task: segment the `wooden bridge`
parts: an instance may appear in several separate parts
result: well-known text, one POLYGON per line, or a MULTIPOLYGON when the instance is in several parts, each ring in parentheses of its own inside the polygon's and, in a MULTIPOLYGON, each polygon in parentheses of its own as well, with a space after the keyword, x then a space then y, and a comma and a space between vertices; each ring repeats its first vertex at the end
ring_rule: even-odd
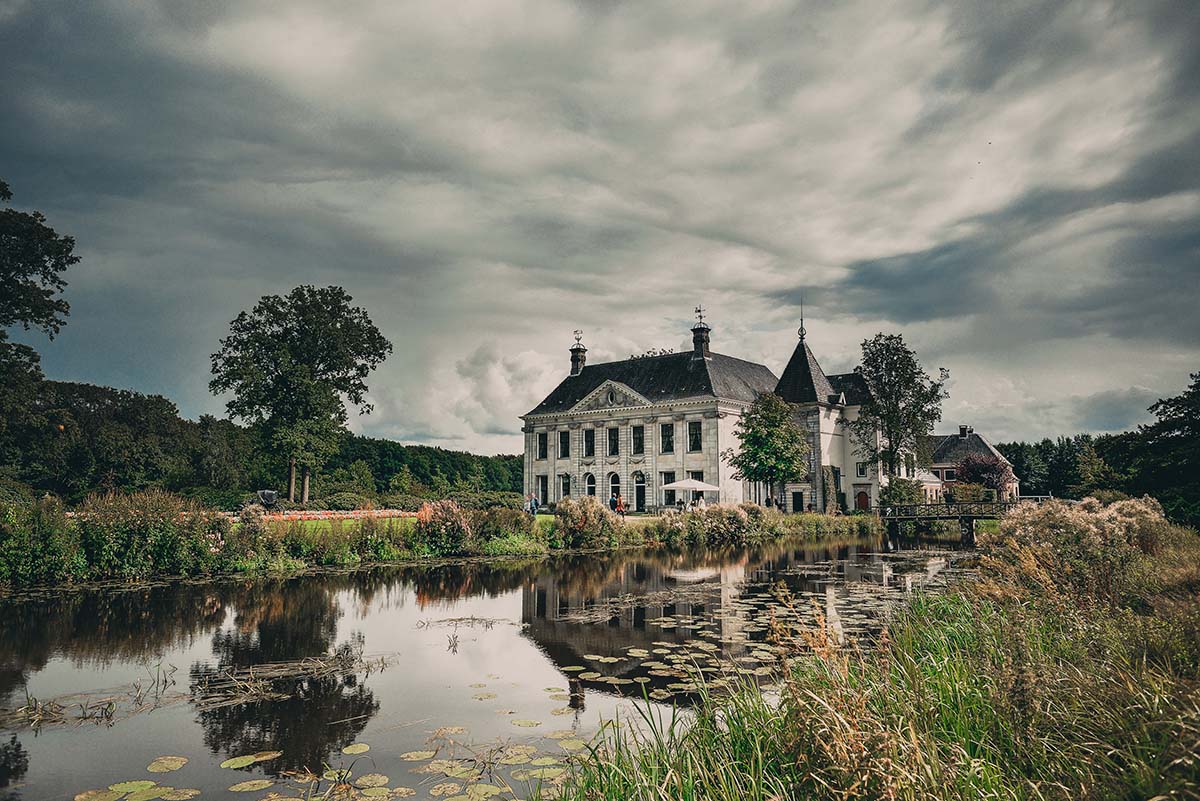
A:
POLYGON ((985 501, 958 503, 920 504, 909 504, 886 506, 880 507, 880 518, 886 523, 890 537, 899 537, 901 522, 914 522, 919 525, 938 520, 958 520, 963 544, 973 545, 975 540, 975 521, 982 519, 999 519, 1008 511, 1023 503, 1040 503, 1045 499, 1037 496, 1013 501, 985 501))

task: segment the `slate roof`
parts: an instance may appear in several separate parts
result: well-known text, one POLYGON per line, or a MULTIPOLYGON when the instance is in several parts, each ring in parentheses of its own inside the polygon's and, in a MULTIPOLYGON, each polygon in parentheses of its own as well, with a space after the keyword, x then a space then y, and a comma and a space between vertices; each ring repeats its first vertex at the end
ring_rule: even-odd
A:
POLYGON ((982 455, 994 455, 1007 463, 1007 460, 986 438, 979 434, 970 431, 965 438, 958 434, 942 435, 932 435, 928 437, 933 464, 956 464, 969 454, 982 455))
POLYGON ((709 359, 693 361, 693 351, 684 352, 586 365, 578 375, 565 378, 529 415, 566 412, 601 385, 610 380, 623 384, 653 402, 667 401, 704 396, 751 402, 760 394, 774 390, 779 380, 766 366, 712 352, 709 359))
POLYGON ((846 405, 861 405, 870 399, 870 391, 864 378, 858 374, 852 372, 850 373, 829 375, 828 379, 835 392, 845 394, 846 405))
POLYGON ((830 402, 830 397, 836 394, 834 389, 805 340, 800 339, 774 391, 785 400, 792 403, 830 402))

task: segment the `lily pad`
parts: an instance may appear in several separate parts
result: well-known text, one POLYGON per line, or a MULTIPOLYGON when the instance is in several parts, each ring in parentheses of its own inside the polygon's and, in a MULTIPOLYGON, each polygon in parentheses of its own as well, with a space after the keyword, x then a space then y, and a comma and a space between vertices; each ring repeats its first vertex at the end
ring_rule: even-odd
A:
POLYGON ((466 791, 466 795, 473 801, 481 801, 504 792, 504 788, 489 784, 482 783, 470 785, 466 791))
POLYGON ((366 753, 370 748, 369 744, 361 743, 354 743, 343 748, 342 752, 347 755, 356 755, 366 753))
POLYGON ((220 764, 220 767, 226 769, 239 769, 254 764, 256 760, 254 755, 244 755, 227 759, 220 764))
POLYGON ((558 765, 562 764, 561 761, 553 757, 550 757, 542 757, 532 760, 531 764, 540 767, 558 765))
POLYGON ((587 671, 589 672, 580 673, 578 678, 585 680, 594 680, 600 678, 601 674, 597 672, 593 671, 587 671))
POLYGON ((572 714, 575 710, 568 706, 566 707, 562 707, 551 710, 551 714, 557 716, 563 716, 572 714))
POLYGON ((268 779, 254 779, 238 783, 228 788, 231 792, 251 792, 265 789, 272 786, 274 782, 268 779))
POLYGON ((386 787, 372 787, 363 789, 359 793, 360 796, 370 798, 380 798, 391 797, 392 791, 386 787))
POLYGON ((160 786, 156 786, 133 792, 126 796, 125 801, 154 801, 161 798, 165 793, 175 788, 160 786))
POLYGON ((388 784, 390 780, 388 776, 377 773, 370 773, 359 777, 352 783, 361 788, 375 788, 382 787, 388 784))
POLYGON ((109 789, 93 789, 79 793, 74 797, 74 801, 117 801, 125 794, 121 792, 109 789))
POLYGON ((430 796, 437 797, 449 796, 458 793, 463 787, 459 784, 450 782, 445 782, 433 786, 430 790, 430 796))
POLYGON ((573 738, 559 741, 559 745, 565 750, 570 751, 579 751, 586 748, 586 744, 583 740, 573 738))
POLYGON ((109 790, 124 794, 144 790, 148 788, 156 786, 157 782, 149 780, 133 780, 123 782, 115 783, 109 786, 109 790))
POLYGON ((275 759, 283 755, 283 751, 262 751, 260 752, 256 752, 253 756, 256 763, 275 759))
POLYGON ((479 701, 491 700, 497 697, 495 693, 489 692, 481 692, 473 695, 473 699, 479 701))
POLYGON ((412 751, 403 753, 399 755, 399 759, 407 761, 421 761, 430 759, 435 755, 435 751, 430 751, 422 750, 420 751, 412 751))
POLYGON ((162 773, 174 771, 183 767, 188 761, 188 757, 178 756, 160 756, 153 760, 147 767, 148 772, 162 773))
POLYGON ((529 728, 533 727, 542 726, 541 722, 536 720, 522 719, 517 719, 512 721, 512 725, 529 728))
POLYGON ((394 798, 401 798, 410 797, 416 795, 417 790, 407 787, 395 787, 390 792, 390 796, 394 798))
POLYGON ((565 672, 581 672, 586 670, 586 667, 582 666, 575 665, 571 666, 563 667, 560 669, 565 672))
MULTIPOLYGON (((200 795, 202 790, 192 788, 172 788, 162 794, 160 797, 164 801, 187 801, 200 795)), ((284 801, 284 799, 279 799, 276 801, 284 801)))

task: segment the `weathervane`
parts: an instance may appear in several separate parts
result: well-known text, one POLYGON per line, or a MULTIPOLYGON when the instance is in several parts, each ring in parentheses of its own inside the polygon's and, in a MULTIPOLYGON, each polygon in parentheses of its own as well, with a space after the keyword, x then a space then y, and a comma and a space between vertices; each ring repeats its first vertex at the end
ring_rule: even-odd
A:
POLYGON ((798 329, 799 338, 803 341, 806 335, 806 330, 804 324, 804 295, 802 292, 800 300, 800 326, 798 329))
POLYGON ((574 332, 574 338, 577 344, 580 344, 583 336, 583 331, 577 328, 574 332))
POLYGON ((704 324, 704 311, 702 305, 697 305, 695 309, 695 313, 698 319, 698 323, 702 325, 704 324))

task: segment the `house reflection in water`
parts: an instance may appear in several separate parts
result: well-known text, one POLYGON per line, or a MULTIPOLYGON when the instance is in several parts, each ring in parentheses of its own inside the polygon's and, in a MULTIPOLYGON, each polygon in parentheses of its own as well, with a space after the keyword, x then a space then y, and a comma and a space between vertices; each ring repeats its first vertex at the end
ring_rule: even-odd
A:
POLYGON ((584 686, 641 696, 643 683, 647 689, 666 686, 680 679, 648 674, 643 662, 664 660, 690 646, 690 654, 734 660, 763 652, 772 615, 782 618, 812 611, 812 601, 817 601, 833 636, 842 638, 851 619, 856 633, 879 629, 883 618, 871 619, 872 612, 885 607, 876 600, 902 594, 937 577, 948 563, 944 555, 929 553, 880 554, 870 543, 835 546, 771 546, 729 551, 639 554, 607 562, 600 568, 581 559, 568 561, 524 584, 522 596, 523 632, 569 677, 572 707, 582 708, 584 686), (782 607, 775 593, 781 582, 795 599, 790 610, 782 607), (627 657, 629 650, 651 654, 627 657))

